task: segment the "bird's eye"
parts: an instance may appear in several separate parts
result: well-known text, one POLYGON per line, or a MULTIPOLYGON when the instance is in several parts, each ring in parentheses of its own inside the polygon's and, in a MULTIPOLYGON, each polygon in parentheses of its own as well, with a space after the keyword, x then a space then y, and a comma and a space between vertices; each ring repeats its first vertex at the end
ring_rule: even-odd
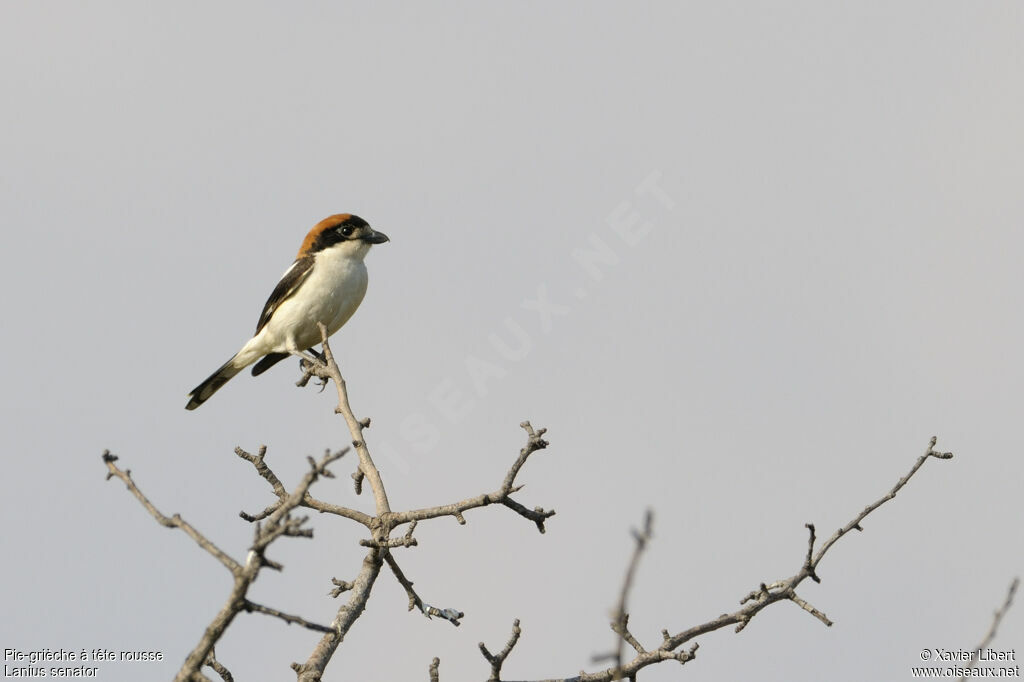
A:
POLYGON ((347 226, 342 227, 341 230, 342 235, 346 237, 350 237, 354 232, 354 228, 351 226, 345 225, 347 226))

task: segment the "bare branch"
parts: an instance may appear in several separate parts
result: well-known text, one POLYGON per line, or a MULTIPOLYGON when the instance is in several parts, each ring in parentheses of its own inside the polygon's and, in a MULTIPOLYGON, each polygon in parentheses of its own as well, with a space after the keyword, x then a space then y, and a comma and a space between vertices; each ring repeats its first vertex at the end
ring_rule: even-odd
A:
POLYGON ((500 682, 501 669, 506 659, 516 644, 521 634, 520 621, 515 619, 513 625, 512 633, 506 643, 503 649, 497 655, 491 654, 483 642, 479 642, 478 646, 482 654, 491 666, 491 673, 488 682, 500 682))
MULTIPOLYGON (((796 597, 795 588, 806 578, 810 577, 828 550, 846 533, 855 528, 860 528, 860 522, 885 502, 894 498, 896 494, 920 468, 929 457, 948 459, 952 457, 952 453, 938 453, 934 449, 937 439, 933 438, 926 453, 919 458, 909 472, 897 482, 895 486, 877 501, 867 507, 850 522, 827 540, 811 561, 805 561, 799 573, 788 579, 778 581, 770 586, 762 584, 760 589, 748 595, 740 602, 748 605, 734 614, 726 614, 712 621, 695 627, 671 637, 666 643, 675 648, 695 637, 734 623, 738 624, 737 630, 742 630, 752 617, 769 605, 781 600, 792 600, 796 597)), ((827 624, 832 624, 818 610, 811 608, 804 608, 827 624)))
POLYGON ((249 514, 243 510, 239 512, 239 517, 250 523, 262 520, 266 518, 275 511, 276 511, 280 504, 280 500, 268 506, 262 511, 255 514, 249 514))
POLYGON ((331 579, 335 587, 329 594, 330 597, 336 598, 344 592, 352 589, 353 583, 337 579, 336 577, 331 579))
MULTIPOLYGON (((648 509, 645 514, 643 530, 638 531, 633 529, 632 534, 635 541, 635 548, 627 569, 620 592, 619 598, 611 625, 612 630, 618 634, 615 651, 611 654, 595 657, 595 662, 611 659, 615 661, 615 670, 621 671, 624 658, 624 643, 628 643, 637 654, 643 654, 647 652, 628 629, 629 614, 627 610, 628 595, 635 580, 635 576, 641 556, 652 536, 653 522, 653 512, 648 509)), ((612 679, 620 679, 622 675, 616 675, 612 679)))
POLYGON ((396 538, 388 538, 385 540, 372 540, 362 539, 358 542, 361 546, 368 547, 395 548, 401 547, 408 548, 418 546, 417 540, 413 536, 417 521, 413 521, 404 536, 396 538))
POLYGON ((351 595, 347 603, 340 607, 336 616, 331 624, 332 632, 325 635, 318 643, 305 664, 294 666, 298 674, 297 682, 319 682, 326 666, 349 630, 365 609, 370 592, 378 576, 382 565, 381 550, 377 548, 371 548, 363 560, 362 567, 359 574, 350 586, 351 595))
POLYGON ((255 532, 256 536, 252 549, 262 560, 264 549, 280 535, 311 537, 311 531, 302 530, 300 526, 307 520, 305 516, 297 520, 290 517, 290 512, 303 503, 312 484, 321 476, 330 476, 327 466, 343 456, 346 450, 333 453, 327 452, 319 462, 310 457, 307 458, 310 469, 295 489, 266 520, 262 527, 258 524, 255 532))
POLYGON ((369 481, 374 494, 378 517, 391 512, 385 490, 378 471, 365 444, 362 434, 363 430, 369 426, 369 421, 360 421, 354 415, 349 402, 346 384, 329 346, 327 329, 322 323, 318 323, 321 333, 324 361, 307 369, 309 371, 325 380, 329 378, 334 382, 338 395, 337 413, 343 415, 353 439, 352 444, 359 456, 359 469, 369 481))
POLYGON ((362 512, 345 507, 325 502, 317 499, 312 496, 307 494, 303 501, 301 506, 309 508, 323 513, 327 513, 343 517, 357 522, 369 528, 373 523, 373 517, 362 512))
POLYGON ((506 496, 500 500, 503 505, 514 511, 525 518, 534 522, 541 534, 546 533, 545 520, 556 514, 554 510, 545 510, 541 507, 535 507, 531 510, 522 505, 509 497, 506 496))
POLYGON ((817 583, 821 582, 816 574, 812 563, 814 546, 816 538, 815 527, 813 523, 808 523, 804 526, 809 530, 808 549, 804 565, 804 569, 812 580, 817 583))
POLYGON ((210 554, 235 575, 239 574, 242 568, 240 564, 225 553, 177 514, 168 517, 161 513, 138 488, 131 477, 131 470, 122 470, 115 463, 119 458, 108 451, 104 450, 102 458, 109 471, 107 479, 116 477, 123 481, 127 488, 153 517, 162 525, 169 528, 179 528, 197 543, 202 549, 210 554))
MULTIPOLYGON (((628 629, 629 613, 624 613, 619 622, 613 622, 612 626, 614 631, 621 636, 621 638, 633 648, 636 653, 646 653, 644 648, 628 629)), ((617 666, 621 666, 622 657, 621 652, 616 656, 617 666)))
POLYGON ((823 623, 825 625, 829 627, 833 626, 833 622, 827 618, 825 614, 814 607, 806 601, 797 596, 795 592, 788 592, 789 599, 823 623))
POLYGON ((460 619, 465 616, 463 612, 450 608, 440 609, 429 604, 425 604, 413 588, 413 583, 404 574, 393 555, 388 552, 385 559, 396 578, 406 591, 409 601, 408 610, 418 609, 429 619, 433 616, 439 617, 450 622, 456 627, 460 625, 460 619))
POLYGON ((432 661, 429 668, 430 682, 439 682, 439 666, 440 662, 439 658, 435 657, 432 661))
POLYGON ((542 438, 548 429, 544 428, 535 431, 529 421, 524 421, 519 425, 527 432, 528 438, 527 445, 520 450, 520 454, 516 461, 510 469, 503 482, 501 490, 506 494, 511 492, 515 479, 519 471, 531 454, 537 450, 546 449, 550 443, 542 438))
MULTIPOLYGON (((240 512, 240 516, 247 521, 252 522, 262 520, 270 516, 287 499, 288 494, 280 480, 265 461, 266 446, 261 446, 257 455, 252 455, 239 447, 235 449, 235 453, 240 457, 253 464, 260 476, 269 482, 278 501, 266 507, 262 512, 252 515, 245 512, 240 512)), ((321 501, 307 493, 299 505, 324 513, 328 513, 351 519, 365 526, 370 527, 372 520, 371 516, 355 510, 321 501)), ((349 450, 345 448, 332 457, 332 461, 345 454, 349 450)), ((328 451, 324 456, 331 456, 328 451)), ((334 477, 328 473, 329 477, 334 477)))
MULTIPOLYGON (((359 457, 359 470, 361 474, 357 484, 365 477, 369 482, 374 495, 377 516, 368 520, 368 525, 377 543, 387 543, 392 526, 386 520, 391 510, 380 475, 371 457, 362 435, 363 428, 369 428, 369 421, 356 419, 350 406, 345 383, 329 345, 327 330, 323 324, 319 324, 323 350, 323 362, 302 364, 307 375, 334 380, 338 395, 338 405, 335 411, 344 417, 352 438, 352 444, 359 457)), ((340 607, 334 620, 331 624, 332 632, 326 634, 318 643, 304 664, 297 666, 298 682, 318 682, 329 661, 351 627, 364 610, 374 583, 379 575, 384 558, 389 552, 388 547, 371 547, 363 561, 360 572, 350 587, 350 599, 340 607)))
MULTIPOLYGON (((997 609, 994 613, 993 620, 988 631, 982 641, 975 649, 970 662, 965 670, 970 670, 976 667, 978 661, 983 650, 987 649, 995 638, 1000 624, 1002 620, 1012 605, 1015 594, 1019 586, 1020 581, 1020 577, 1015 577, 1010 585, 1004 602, 1001 608, 997 609)), ((967 679, 967 673, 960 678, 961 682, 967 679)))
POLYGON ((830 547, 849 531, 855 529, 861 532, 860 522, 881 505, 894 498, 910 479, 921 467, 927 459, 934 457, 938 459, 951 459, 954 455, 950 452, 938 452, 933 449, 937 443, 937 437, 932 437, 927 451, 919 458, 911 469, 886 495, 867 507, 847 525, 841 528, 824 543, 810 564, 810 571, 814 571, 830 547))
POLYGON ((332 632, 331 628, 308 621, 300 617, 284 613, 280 611, 246 600, 243 606, 243 610, 247 612, 252 612, 261 613, 279 618, 289 624, 297 624, 308 629, 321 632, 332 632))
POLYGON ((252 455, 240 447, 236 447, 234 451, 236 455, 243 459, 252 463, 261 477, 268 481, 276 495, 282 499, 286 498, 288 494, 282 483, 265 462, 265 456, 267 449, 266 445, 261 445, 256 455, 252 455))
POLYGON ((212 648, 205 662, 205 665, 212 668, 221 678, 223 682, 234 682, 234 678, 228 669, 216 659, 214 651, 213 652, 212 648))
POLYGON ((511 498, 511 494, 518 491, 522 487, 514 487, 516 477, 530 455, 539 450, 545 449, 549 444, 542 436, 546 433, 546 429, 535 430, 527 420, 520 425, 528 434, 527 444, 521 449, 518 457, 506 474, 500 487, 494 492, 486 493, 454 503, 427 508, 389 514, 389 521, 393 527, 409 522, 423 520, 445 516, 453 516, 461 525, 466 523, 462 512, 492 504, 502 504, 524 517, 534 522, 541 533, 545 532, 545 521, 555 514, 554 510, 545 510, 539 507, 530 510, 511 498))

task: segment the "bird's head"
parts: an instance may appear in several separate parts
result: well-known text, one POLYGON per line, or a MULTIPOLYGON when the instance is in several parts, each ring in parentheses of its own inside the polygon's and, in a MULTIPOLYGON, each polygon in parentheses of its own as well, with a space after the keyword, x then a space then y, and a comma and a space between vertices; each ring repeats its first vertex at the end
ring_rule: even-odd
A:
POLYGON ((374 230, 363 218, 350 214, 334 214, 316 224, 307 235, 299 251, 297 258, 313 255, 328 248, 338 248, 357 257, 365 256, 372 245, 386 242, 390 240, 384 233, 374 230))

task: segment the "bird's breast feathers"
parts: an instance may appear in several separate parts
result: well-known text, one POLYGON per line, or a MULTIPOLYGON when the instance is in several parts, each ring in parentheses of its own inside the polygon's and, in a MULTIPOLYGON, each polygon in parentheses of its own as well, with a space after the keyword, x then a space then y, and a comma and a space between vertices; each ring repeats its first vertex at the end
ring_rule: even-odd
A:
POLYGON ((368 283, 367 269, 362 259, 353 257, 340 249, 327 249, 315 255, 316 262, 312 272, 302 286, 301 297, 310 300, 310 320, 324 322, 331 334, 337 331, 351 316, 364 298, 368 283))
POLYGON ((313 255, 297 260, 285 274, 267 303, 260 321, 260 332, 254 339, 261 337, 258 346, 277 351, 288 350, 293 342, 298 349, 310 348, 321 340, 315 323, 325 323, 329 334, 336 332, 354 313, 366 293, 368 278, 365 262, 342 249, 328 248, 313 255))

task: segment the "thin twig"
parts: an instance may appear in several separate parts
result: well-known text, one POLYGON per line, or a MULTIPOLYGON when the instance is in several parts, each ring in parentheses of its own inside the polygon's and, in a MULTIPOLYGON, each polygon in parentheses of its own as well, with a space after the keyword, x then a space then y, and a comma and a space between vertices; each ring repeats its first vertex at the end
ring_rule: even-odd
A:
POLYGON ((804 569, 812 580, 817 583, 821 582, 820 578, 816 575, 812 561, 813 559, 813 551, 816 538, 815 525, 812 523, 808 523, 804 526, 809 530, 808 549, 804 565, 804 569))
POLYGON ((428 618, 438 617, 448 621, 457 627, 461 625, 460 620, 466 614, 455 609, 448 608, 440 609, 424 602, 422 600, 413 588, 413 583, 404 574, 392 553, 385 554, 385 559, 399 583, 403 586, 409 599, 408 611, 416 608, 428 618))
POLYGON ((287 497, 288 493, 279 479, 265 462, 265 457, 267 449, 267 445, 261 445, 256 455, 252 455, 240 447, 236 447, 234 451, 236 455, 243 459, 252 463, 261 477, 269 482, 274 492, 279 498, 283 498, 287 497))
POLYGON ((107 479, 114 477, 121 479, 128 489, 151 515, 162 525, 169 528, 179 528, 191 538, 205 551, 212 555, 234 575, 238 574, 242 569, 241 565, 221 550, 217 546, 184 520, 177 513, 170 517, 161 513, 140 490, 133 481, 130 470, 122 470, 115 463, 119 458, 108 451, 104 450, 102 458, 109 471, 107 479))
MULTIPOLYGON (((1020 582, 1020 577, 1015 577, 1010 585, 1004 602, 1001 608, 997 609, 994 613, 993 620, 988 631, 982 641, 975 649, 972 655, 971 661, 965 670, 970 670, 975 668, 982 652, 987 649, 995 638, 1000 624, 1002 620, 1012 605, 1014 597, 1020 582)), ((960 678, 961 682, 967 679, 967 673, 960 678)))
MULTIPOLYGON (((239 447, 235 449, 235 453, 240 457, 253 464, 258 474, 270 484, 274 493, 278 497, 278 501, 266 507, 263 511, 256 514, 249 514, 245 512, 240 512, 240 516, 247 521, 253 522, 265 519, 278 509, 288 494, 280 480, 265 461, 266 446, 261 446, 257 454, 253 455, 239 447)), ((324 502, 307 493, 299 505, 324 513, 328 513, 351 519, 369 528, 373 517, 367 514, 345 507, 324 502)), ((341 457, 349 450, 345 448, 336 455, 341 457)))
POLYGON ((632 530, 635 545, 634 550, 626 572, 620 592, 619 598, 611 625, 612 630, 617 633, 616 645, 614 653, 593 658, 595 662, 611 659, 615 661, 615 669, 618 673, 612 676, 612 680, 621 679, 621 673, 624 657, 624 644, 629 644, 637 654, 647 653, 645 649, 630 631, 628 626, 629 614, 627 609, 628 595, 635 581, 635 577, 641 556, 652 536, 653 522, 653 512, 648 509, 645 514, 643 530, 632 530))
POLYGON ((212 648, 205 662, 205 665, 212 668, 221 678, 223 682, 234 682, 233 676, 227 668, 216 659, 214 651, 213 652, 212 648))
POLYGON ((315 623, 306 620, 300 617, 284 613, 278 610, 258 604, 252 601, 246 600, 243 607, 243 611, 261 613, 279 618, 289 624, 297 624, 314 631, 325 632, 332 632, 331 628, 315 623))
POLYGON ((812 572, 816 569, 821 560, 834 543, 851 530, 863 530, 859 524, 872 512, 886 502, 894 498, 898 493, 929 458, 933 457, 939 459, 951 459, 954 455, 950 452, 938 452, 934 450, 938 437, 932 437, 927 451, 921 455, 908 473, 898 481, 894 487, 884 496, 872 504, 868 506, 849 523, 838 530, 824 543, 815 556, 809 567, 812 572))
POLYGON ((345 592, 352 589, 353 583, 335 578, 331 579, 335 587, 332 591, 328 593, 332 598, 336 598, 345 592))
POLYGON ((487 682, 500 682, 501 669, 506 659, 516 644, 521 634, 520 622, 519 619, 515 619, 513 625, 512 633, 501 651, 496 655, 491 653, 483 642, 479 642, 478 646, 482 654, 491 666, 491 672, 487 682))
POLYGON ((350 405, 346 384, 327 341, 328 334, 326 328, 322 323, 318 323, 321 333, 324 361, 322 366, 326 375, 334 381, 338 395, 338 405, 335 411, 342 415, 348 425, 359 460, 359 468, 369 480, 375 499, 378 517, 388 514, 391 510, 380 475, 365 444, 362 433, 366 422, 362 422, 356 418, 350 405))
POLYGON ((535 452, 546 448, 550 444, 543 437, 547 430, 543 428, 535 430, 528 420, 519 425, 527 432, 527 443, 520 451, 519 456, 506 474, 501 485, 496 491, 475 496, 455 503, 402 512, 394 512, 389 516, 393 528, 405 523, 447 516, 453 516, 461 525, 466 523, 463 513, 469 510, 494 504, 502 504, 527 519, 534 522, 541 533, 545 532, 545 521, 555 514, 555 510, 545 510, 539 507, 530 510, 510 497, 521 488, 514 485, 516 477, 528 458, 535 452))
POLYGON ((342 506, 329 503, 316 499, 311 495, 307 494, 303 501, 301 506, 306 507, 324 513, 340 516, 357 522, 369 528, 373 525, 374 517, 365 513, 342 506))

